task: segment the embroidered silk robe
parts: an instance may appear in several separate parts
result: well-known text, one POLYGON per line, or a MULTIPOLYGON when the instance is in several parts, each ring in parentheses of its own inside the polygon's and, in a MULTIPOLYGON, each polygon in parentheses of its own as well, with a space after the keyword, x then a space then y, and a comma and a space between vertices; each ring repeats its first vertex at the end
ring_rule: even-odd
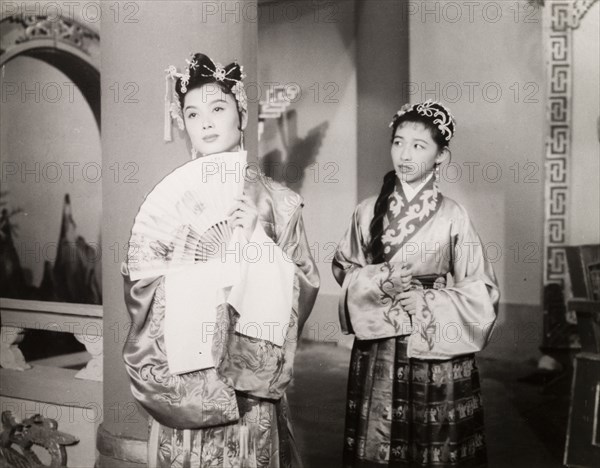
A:
MULTIPOLYGON (((376 197, 371 197, 357 206, 348 229, 337 249, 332 266, 335 278, 342 287, 339 305, 339 316, 343 332, 355 334, 358 339, 367 340, 408 335, 408 356, 426 359, 444 359, 481 350, 489 339, 495 322, 499 291, 491 263, 486 258, 484 245, 477 234, 465 209, 449 197, 440 197, 439 205, 423 225, 417 228, 415 223, 408 222, 399 226, 408 234, 397 244, 392 258, 384 264, 371 264, 366 248, 370 240, 369 226, 373 216, 376 197), (395 297, 399 283, 394 281, 394 275, 403 263, 409 265, 418 287, 418 277, 436 275, 440 280, 449 274, 446 287, 433 289, 425 293, 425 300, 431 313, 431 320, 427 329, 430 340, 424 339, 422 327, 412 327, 409 315, 403 311, 395 297)), ((421 200, 427 186, 408 205, 410 218, 416 222, 431 203, 430 199, 421 200), (413 206, 419 206, 418 210, 409 210, 413 206)), ((388 231, 383 235, 393 239, 394 235, 388 231)), ((389 210, 394 210, 396 205, 391 201, 389 210)), ((387 216, 383 226, 390 225, 387 216)), ((391 198, 399 196, 395 191, 391 198)))
POLYGON ((356 336, 352 353, 348 383, 344 448, 344 467, 486 466, 486 457, 481 394, 477 367, 473 353, 482 349, 488 341, 495 322, 499 293, 493 270, 485 255, 485 250, 464 208, 449 198, 441 196, 431 183, 424 186, 410 203, 406 200, 400 186, 391 194, 384 222, 383 240, 385 263, 373 264, 367 249, 370 239, 369 226, 374 215, 375 197, 366 200, 356 208, 350 225, 335 254, 332 271, 342 288, 339 306, 339 315, 343 331, 356 336), (398 272, 402 263, 410 265, 413 277, 412 288, 423 288, 428 318, 425 322, 412 324, 411 318, 401 307, 397 295, 401 292, 398 272))
POLYGON ((260 222, 266 234, 278 244, 295 264, 294 293, 289 325, 283 348, 268 341, 241 335, 235 332, 236 312, 227 304, 219 305, 219 325, 213 343, 213 356, 217 365, 213 368, 181 375, 169 375, 165 353, 163 332, 165 304, 164 277, 133 281, 128 277, 127 265, 123 267, 126 304, 133 323, 132 332, 123 350, 123 356, 130 379, 132 393, 152 417, 149 444, 149 465, 164 467, 178 466, 189 467, 289 467, 295 452, 285 397, 285 389, 292 377, 292 369, 297 342, 304 324, 313 306, 319 286, 319 275, 309 249, 301 216, 302 200, 299 195, 259 174, 253 173, 246 179, 244 192, 252 198, 258 209, 260 222))

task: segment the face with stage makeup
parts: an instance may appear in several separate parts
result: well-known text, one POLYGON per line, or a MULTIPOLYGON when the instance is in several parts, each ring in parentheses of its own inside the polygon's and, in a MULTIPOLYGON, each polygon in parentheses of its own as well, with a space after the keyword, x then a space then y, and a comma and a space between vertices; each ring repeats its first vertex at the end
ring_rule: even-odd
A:
POLYGON ((440 147, 439 143, 435 141, 430 128, 420 122, 405 121, 396 126, 392 139, 391 156, 395 172, 399 180, 416 187, 432 173, 437 165, 441 164, 450 155, 447 146, 440 147))
POLYGON ((209 83, 199 87, 193 88, 186 93, 183 102, 183 113, 186 132, 190 138, 192 146, 198 153, 205 155, 238 150, 241 138, 240 119, 236 101, 233 95, 224 91, 217 83, 209 83))

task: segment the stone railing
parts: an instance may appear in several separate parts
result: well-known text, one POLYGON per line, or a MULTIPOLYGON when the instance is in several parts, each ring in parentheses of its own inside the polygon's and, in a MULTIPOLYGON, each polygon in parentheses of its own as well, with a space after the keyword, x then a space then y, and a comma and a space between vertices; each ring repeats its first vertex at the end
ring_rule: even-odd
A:
POLYGON ((68 466, 93 466, 96 458, 95 440, 98 427, 102 421, 103 409, 103 386, 102 382, 103 354, 103 315, 102 306, 95 305, 60 303, 0 298, 0 412, 10 411, 17 420, 24 420, 37 415, 56 420, 60 431, 79 437, 79 443, 66 448, 68 466), (72 333, 85 347, 87 351, 39 359, 27 363, 18 345, 30 329, 72 333))

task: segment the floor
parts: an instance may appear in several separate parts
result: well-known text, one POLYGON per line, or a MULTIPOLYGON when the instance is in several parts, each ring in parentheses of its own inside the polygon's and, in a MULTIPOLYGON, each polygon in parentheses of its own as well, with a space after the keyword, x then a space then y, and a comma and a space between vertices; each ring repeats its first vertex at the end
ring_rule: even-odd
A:
MULTIPOLYGON (((562 461, 568 413, 569 378, 565 378, 548 387, 543 387, 540 383, 524 382, 536 373, 536 362, 510 362, 483 356, 478 359, 482 380, 489 464, 489 468, 538 468, 557 468, 563 466, 562 461)), ((341 454, 344 420, 345 396, 350 350, 344 347, 313 342, 302 342, 297 355, 295 365, 295 379, 288 391, 288 396, 292 412, 297 441, 305 468, 337 467, 341 465, 341 454)))

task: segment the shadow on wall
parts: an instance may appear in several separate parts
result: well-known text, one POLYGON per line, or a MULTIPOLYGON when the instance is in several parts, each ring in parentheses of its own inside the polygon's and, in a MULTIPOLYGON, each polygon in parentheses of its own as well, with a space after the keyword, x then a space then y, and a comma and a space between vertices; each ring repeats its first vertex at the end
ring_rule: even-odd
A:
POLYGON ((311 129, 304 138, 298 138, 297 111, 291 109, 281 118, 277 119, 277 128, 283 143, 283 151, 279 149, 273 150, 265 154, 261 160, 261 168, 266 175, 299 193, 304 183, 307 173, 307 169, 316 162, 317 156, 329 127, 329 122, 324 122, 311 129))

